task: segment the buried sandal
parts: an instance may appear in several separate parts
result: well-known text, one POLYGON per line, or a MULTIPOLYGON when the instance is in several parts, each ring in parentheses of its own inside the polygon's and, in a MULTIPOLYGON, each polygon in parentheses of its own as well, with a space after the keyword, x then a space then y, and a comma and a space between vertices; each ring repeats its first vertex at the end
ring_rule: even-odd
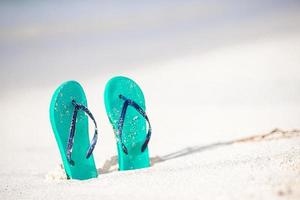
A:
POLYGON ((143 168, 150 166, 150 162, 148 150, 148 145, 151 135, 151 126, 148 118, 145 112, 145 102, 143 93, 139 86, 131 79, 119 76, 111 79, 106 85, 105 90, 104 98, 106 111, 115 133, 117 142, 119 170, 127 170, 143 168), (146 122, 148 123, 148 132, 146 132, 147 127, 146 122))
POLYGON ((97 171, 92 153, 97 142, 98 133, 95 119, 87 107, 87 102, 85 94, 79 83, 75 81, 68 81, 58 87, 53 95, 50 106, 50 119, 52 127, 59 149, 67 176, 71 179, 78 179, 83 180, 97 177, 97 171), (90 145, 88 125, 88 120, 87 115, 91 118, 95 126, 95 130, 93 138, 90 145))

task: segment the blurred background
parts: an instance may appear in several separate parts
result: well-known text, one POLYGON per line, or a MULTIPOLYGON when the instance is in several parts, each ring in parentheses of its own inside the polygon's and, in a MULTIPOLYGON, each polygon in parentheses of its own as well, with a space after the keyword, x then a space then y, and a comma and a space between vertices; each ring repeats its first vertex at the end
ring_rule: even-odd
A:
MULTIPOLYGON (((68 79, 89 79, 104 73, 111 72, 118 73, 128 70, 133 70, 150 66, 159 68, 162 62, 169 61, 190 55, 201 55, 223 47, 244 43, 250 43, 262 39, 269 39, 287 34, 297 36, 300 22, 299 18, 300 2, 296 0, 262 0, 246 1, 226 0, 221 2, 208 0, 190 1, 140 1, 91 1, 87 2, 77 1, 64 1, 57 3, 50 1, 0 1, 0 55, 1 65, 0 69, 2 90, 1 95, 16 89, 31 87, 41 87, 68 79)), ((209 68, 205 66, 196 66, 203 68, 209 68)))
POLYGON ((294 0, 239 0, 159 1, 155 0, 147 1, 134 1, 0 1, 0 77, 1 91, 0 95, 1 111, 0 144, 3 157, 1 167, 8 170, 14 164, 13 160, 21 152, 28 152, 27 157, 35 163, 35 167, 27 162, 28 168, 46 170, 60 161, 49 121, 48 112, 50 100, 53 92, 62 82, 72 79, 80 82, 85 89, 90 107, 100 125, 100 141, 95 153, 99 166, 107 158, 116 154, 114 139, 103 105, 103 92, 106 81, 117 75, 126 75, 137 81, 143 89, 146 97, 149 114, 154 130, 151 149, 152 155, 174 152, 191 145, 205 144, 268 131, 276 127, 289 129, 300 128, 300 0, 294 0))

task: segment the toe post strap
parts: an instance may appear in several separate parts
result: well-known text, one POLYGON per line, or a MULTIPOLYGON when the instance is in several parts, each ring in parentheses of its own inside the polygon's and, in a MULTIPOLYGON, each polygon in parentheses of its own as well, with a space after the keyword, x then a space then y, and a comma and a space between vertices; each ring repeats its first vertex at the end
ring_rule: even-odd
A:
POLYGON ((75 132, 76 128, 76 123, 78 112, 80 110, 86 113, 92 120, 95 126, 95 129, 93 138, 89 147, 86 154, 86 159, 88 159, 91 155, 96 145, 98 138, 98 130, 96 121, 94 117, 88 108, 82 104, 77 103, 75 100, 72 100, 72 105, 74 106, 74 110, 73 113, 70 127, 70 131, 68 140, 67 149, 67 158, 68 162, 72 165, 75 165, 75 163, 72 159, 71 157, 74 141, 75 132))
POLYGON ((128 155, 128 150, 126 146, 123 142, 122 137, 122 132, 126 113, 128 106, 130 106, 136 109, 146 120, 148 124, 148 130, 145 141, 144 142, 141 148, 141 152, 143 152, 145 151, 147 147, 151 137, 152 129, 149 119, 146 113, 136 102, 131 99, 129 99, 122 95, 119 95, 119 98, 123 100, 124 100, 124 102, 120 117, 118 122, 118 126, 117 135, 120 139, 120 140, 122 147, 123 152, 128 155))

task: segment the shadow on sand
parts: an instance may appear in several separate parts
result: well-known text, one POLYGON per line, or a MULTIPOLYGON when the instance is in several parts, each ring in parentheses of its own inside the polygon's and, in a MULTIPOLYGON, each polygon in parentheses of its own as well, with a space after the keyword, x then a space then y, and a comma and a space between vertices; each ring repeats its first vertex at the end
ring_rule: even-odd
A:
MULTIPOLYGON (((155 164, 163 162, 181 157, 186 156, 193 154, 198 153, 209 150, 212 150, 216 148, 230 145, 235 143, 254 142, 265 140, 271 140, 283 138, 288 138, 298 136, 299 138, 300 134, 300 130, 296 129, 288 131, 284 131, 276 128, 270 132, 265 134, 251 136, 225 142, 221 142, 213 143, 208 145, 200 146, 196 146, 188 147, 172 153, 161 156, 157 156, 153 157, 150 158, 151 162, 151 166, 155 165, 155 164)), ((102 168, 98 169, 98 172, 101 174, 109 173, 118 170, 118 157, 113 155, 110 159, 105 162, 102 168)))
MULTIPOLYGON (((168 154, 161 156, 150 157, 151 162, 151 166, 155 165, 155 164, 167 161, 173 159, 189 155, 202 152, 202 151, 211 150, 218 147, 229 145, 233 143, 232 141, 228 142, 224 142, 214 143, 209 145, 199 146, 188 147, 178 151, 168 154)), ((114 157, 113 155, 110 159, 105 161, 105 162, 101 169, 100 167, 98 170, 99 174, 104 174, 113 172, 118 170, 118 158, 116 154, 114 157)))

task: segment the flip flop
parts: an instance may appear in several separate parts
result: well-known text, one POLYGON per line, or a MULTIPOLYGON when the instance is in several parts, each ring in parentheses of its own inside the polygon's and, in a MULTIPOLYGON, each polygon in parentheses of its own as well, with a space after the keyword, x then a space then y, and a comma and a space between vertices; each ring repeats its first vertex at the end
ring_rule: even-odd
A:
POLYGON ((97 177, 97 171, 92 153, 97 141, 98 134, 96 121, 87 107, 87 102, 85 94, 80 84, 75 81, 67 81, 57 88, 53 95, 50 106, 50 120, 54 134, 56 139, 67 176, 71 179, 78 179, 83 180, 97 177), (90 144, 89 138, 88 121, 87 115, 91 118, 95 125, 95 131, 94 136, 90 144))
POLYGON ((150 167, 150 162, 148 150, 148 145, 151 135, 151 126, 148 118, 145 112, 145 102, 143 93, 139 86, 132 80, 125 77, 120 76, 110 79, 106 85, 104 95, 105 106, 108 117, 116 135, 117 143, 119 170, 128 170, 150 167), (148 133, 147 130, 146 121, 148 124, 148 133))

